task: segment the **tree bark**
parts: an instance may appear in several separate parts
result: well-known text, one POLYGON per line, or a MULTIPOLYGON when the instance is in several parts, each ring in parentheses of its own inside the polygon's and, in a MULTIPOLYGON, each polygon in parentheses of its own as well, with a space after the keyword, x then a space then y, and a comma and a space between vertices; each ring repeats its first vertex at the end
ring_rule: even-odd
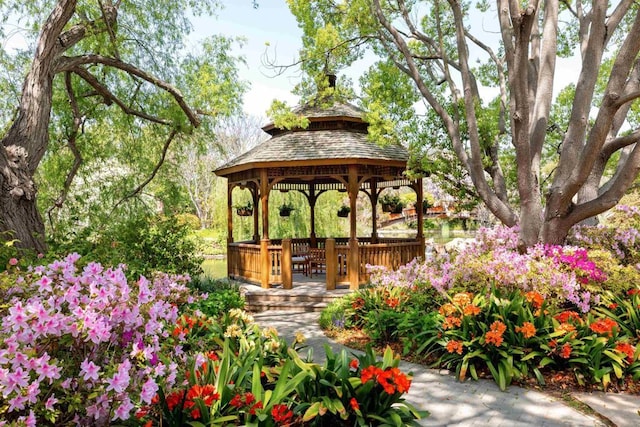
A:
POLYGON ((35 171, 46 150, 49 140, 49 126, 53 94, 53 66, 59 52, 57 48, 58 37, 74 13, 77 0, 60 0, 44 24, 39 37, 32 65, 24 81, 18 116, 0 144, 0 197, 2 216, 0 222, 0 232, 9 232, 17 241, 17 247, 34 249, 39 252, 44 252, 46 248, 44 237, 44 226, 42 218, 37 209, 36 200, 37 189, 33 181, 35 171))

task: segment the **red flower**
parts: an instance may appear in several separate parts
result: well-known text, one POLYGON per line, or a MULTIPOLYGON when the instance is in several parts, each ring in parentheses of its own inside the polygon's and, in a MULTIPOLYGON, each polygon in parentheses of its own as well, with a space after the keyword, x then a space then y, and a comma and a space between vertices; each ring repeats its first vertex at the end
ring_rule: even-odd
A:
POLYGON ((196 408, 192 410, 190 414, 193 419, 199 419, 201 416, 200 410, 197 408, 196 408))
POLYGON ((230 404, 232 406, 238 408, 242 407, 244 405, 242 400, 242 396, 239 394, 237 394, 231 399, 230 404))
POLYGON ((357 370, 359 366, 359 360, 357 359, 352 359, 349 364, 350 369, 357 370))
POLYGON ((613 335, 613 328, 617 328, 618 326, 617 322, 613 320, 608 318, 603 318, 605 319, 600 319, 594 322, 590 325, 590 329, 594 332, 601 334, 606 335, 610 337, 613 335))
POLYGON ((183 401, 185 391, 184 390, 180 390, 170 393, 166 398, 166 403, 170 411, 172 411, 177 405, 183 401))
POLYGON ((245 393, 245 398, 244 396, 245 403, 247 406, 252 404, 255 400, 255 399, 254 395, 250 392, 246 392, 248 393, 245 393))
POLYGON ((560 352, 560 356, 565 359, 567 359, 570 357, 572 350, 571 344, 567 343, 563 345, 560 352))
POLYGON ((628 290, 627 294, 630 296, 638 294, 640 294, 640 289, 635 288, 633 289, 628 290))
POLYGON ((360 407, 358 401, 357 402, 356 398, 352 397, 350 400, 350 404, 351 408, 355 411, 359 411, 360 407))
POLYGON ((206 353, 206 357, 211 360, 214 361, 220 360, 216 352, 214 351, 210 351, 206 353))
POLYGON ((276 404, 272 409, 271 414, 275 422, 279 425, 286 425, 290 423, 293 417, 293 413, 286 405, 282 404, 276 404))
POLYGON ((629 363, 633 363, 635 359, 635 350, 636 350, 634 346, 628 343, 622 342, 616 344, 615 350, 620 352, 626 355, 628 359, 626 359, 629 363))
POLYGON ((618 304, 616 303, 612 303, 608 305, 608 308, 611 310, 615 310, 618 306, 618 304))
POLYGON ((261 401, 259 401, 256 403, 250 408, 249 413, 252 415, 256 415, 256 410, 264 408, 263 407, 263 405, 261 401))
POLYGON ((578 322, 582 321, 581 320, 580 315, 577 313, 573 311, 565 311, 555 316, 555 319, 559 321, 561 323, 566 323, 570 320, 574 320, 578 322))

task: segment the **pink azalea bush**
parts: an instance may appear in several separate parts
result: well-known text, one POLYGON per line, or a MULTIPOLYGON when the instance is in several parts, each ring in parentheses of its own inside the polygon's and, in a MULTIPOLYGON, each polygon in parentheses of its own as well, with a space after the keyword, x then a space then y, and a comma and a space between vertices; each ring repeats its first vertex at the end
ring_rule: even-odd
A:
POLYGON ((456 254, 451 255, 447 254, 439 255, 423 261, 415 260, 395 271, 388 271, 383 267, 369 266, 371 284, 378 286, 406 286, 414 288, 429 285, 442 294, 449 292, 464 291, 478 292, 496 287, 508 290, 538 291, 558 304, 571 303, 584 313, 589 311, 592 304, 598 302, 599 296, 593 295, 589 288, 604 283, 608 277, 604 273, 589 256, 585 249, 574 246, 550 246, 536 245, 523 254, 517 251, 518 230, 515 228, 498 227, 491 229, 482 229, 478 231, 475 242, 467 245, 456 254))
POLYGON ((101 264, 89 263, 81 272, 76 265, 79 255, 71 254, 64 259, 45 266, 30 267, 24 272, 17 270, 5 272, 2 283, 15 283, 13 287, 6 288, 3 300, 8 302, 0 311, 2 328, 0 350, 0 420, 0 426, 13 421, 35 426, 37 419, 53 424, 102 425, 132 417, 136 406, 151 403, 159 387, 172 387, 182 358, 180 345, 168 348, 166 344, 179 314, 179 307, 195 299, 186 286, 189 276, 159 274, 151 280, 141 276, 136 283, 127 283, 123 267, 105 269, 101 264))

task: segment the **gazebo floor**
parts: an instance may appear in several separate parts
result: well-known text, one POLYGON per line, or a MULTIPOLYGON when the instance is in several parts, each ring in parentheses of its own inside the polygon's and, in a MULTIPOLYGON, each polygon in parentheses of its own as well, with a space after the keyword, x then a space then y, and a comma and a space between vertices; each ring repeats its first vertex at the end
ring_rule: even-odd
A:
POLYGON ((348 285, 337 285, 335 290, 326 291, 326 278, 324 274, 316 275, 312 278, 299 274, 293 274, 293 289, 284 289, 279 285, 268 289, 252 284, 244 283, 240 284, 241 291, 245 298, 246 310, 256 312, 271 310, 306 312, 311 311, 322 311, 330 302, 351 292, 348 285))

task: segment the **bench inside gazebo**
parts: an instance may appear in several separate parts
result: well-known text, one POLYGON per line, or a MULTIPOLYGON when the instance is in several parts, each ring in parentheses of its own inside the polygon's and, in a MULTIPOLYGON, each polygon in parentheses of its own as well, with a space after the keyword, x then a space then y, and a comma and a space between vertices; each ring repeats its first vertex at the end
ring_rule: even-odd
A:
POLYGON ((331 291, 339 284, 348 284, 351 289, 356 289, 368 280, 367 265, 380 265, 390 268, 395 268, 425 254, 425 242, 422 228, 423 214, 421 209, 417 209, 417 233, 414 239, 383 239, 378 237, 376 209, 380 193, 387 188, 411 187, 416 193, 417 206, 423 206, 422 179, 410 180, 405 175, 408 153, 401 145, 379 146, 367 140, 367 125, 359 108, 347 103, 335 103, 330 108, 320 108, 309 104, 299 107, 294 111, 309 118, 309 127, 288 130, 276 128, 272 123, 262 129, 271 135, 270 139, 219 168, 214 173, 228 179, 228 235, 227 254, 228 274, 230 278, 256 283, 265 288, 278 284, 287 289, 292 288, 294 268, 312 275, 320 270, 326 275, 326 288, 331 291), (269 239, 269 195, 272 190, 297 191, 305 196, 310 208, 310 236, 287 239, 269 239), (326 191, 340 191, 348 193, 350 205, 349 237, 317 237, 315 231, 315 208, 318 197, 326 191), (233 236, 234 207, 232 193, 235 188, 249 189, 253 203, 253 239, 235 243, 233 236), (372 219, 371 235, 358 237, 356 232, 357 197, 360 191, 366 193, 371 203, 372 219))

